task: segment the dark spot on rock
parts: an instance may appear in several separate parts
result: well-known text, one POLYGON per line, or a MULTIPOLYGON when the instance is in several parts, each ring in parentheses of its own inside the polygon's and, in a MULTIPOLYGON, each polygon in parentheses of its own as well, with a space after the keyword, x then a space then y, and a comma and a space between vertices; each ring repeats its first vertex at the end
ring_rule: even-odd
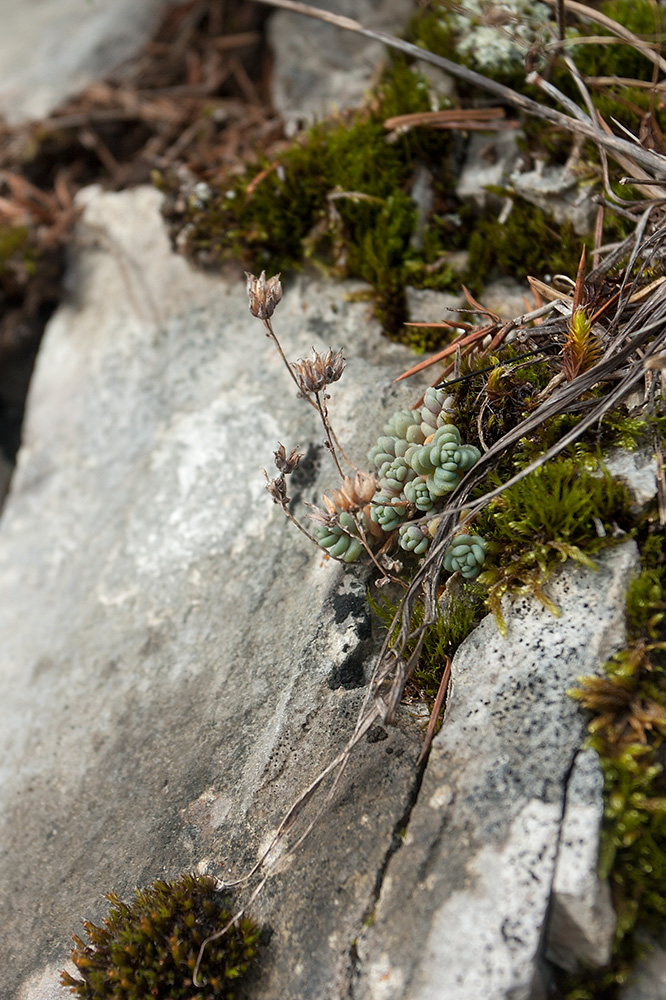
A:
POLYGON ((364 685, 364 656, 361 650, 357 649, 348 656, 340 664, 333 667, 327 679, 327 684, 332 691, 342 687, 346 690, 350 690, 364 685))
POLYGON ((309 492, 315 483, 319 471, 322 451, 322 446, 310 443, 298 466, 288 478, 288 491, 292 501, 290 507, 297 506, 303 499, 303 494, 308 493, 307 499, 310 499, 309 492))
POLYGON ((341 624, 351 616, 354 620, 358 637, 363 640, 369 638, 371 633, 371 626, 369 609, 364 595, 359 593, 346 593, 342 594, 333 594, 331 598, 334 614, 335 624, 341 624))
POLYGON ((367 743, 376 743, 384 740, 388 738, 388 733, 381 726, 377 725, 370 727, 366 736, 367 743))

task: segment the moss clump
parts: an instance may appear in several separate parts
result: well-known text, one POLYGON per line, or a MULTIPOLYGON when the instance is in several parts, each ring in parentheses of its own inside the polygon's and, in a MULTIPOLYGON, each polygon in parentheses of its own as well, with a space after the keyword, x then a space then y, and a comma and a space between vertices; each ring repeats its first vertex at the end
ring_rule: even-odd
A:
POLYGON ((212 878, 187 874, 172 882, 156 881, 143 891, 138 889, 131 904, 122 903, 114 892, 107 895, 112 908, 101 927, 84 920, 88 944, 75 935, 72 959, 82 978, 78 979, 63 971, 61 981, 75 995, 88 1000, 146 1000, 153 997, 162 1000, 233 1000, 236 984, 245 974, 256 952, 260 930, 252 920, 244 918, 230 928, 229 932, 206 945, 197 978, 206 985, 201 988, 194 987, 192 978, 201 945, 207 937, 222 929, 231 918, 227 900, 216 890, 216 881, 212 878))
MULTIPOLYGON (((475 290, 480 292, 484 281, 491 275, 500 273, 521 281, 528 275, 536 276, 547 274, 575 274, 583 243, 590 247, 591 239, 582 240, 568 221, 558 225, 544 212, 520 198, 513 197, 514 203, 508 218, 501 224, 494 218, 479 219, 475 224, 469 242, 469 279, 475 290)), ((498 194, 511 195, 507 190, 498 194)))
MULTIPOLYGON (((487 588, 487 602, 503 633, 506 627, 501 611, 501 600, 505 593, 531 593, 557 615, 558 609, 543 591, 543 586, 555 568, 569 558, 591 568, 596 568, 592 556, 608 543, 622 526, 630 527, 629 497, 625 486, 614 480, 601 466, 594 474, 580 467, 580 462, 570 458, 559 458, 550 461, 506 490, 483 510, 475 521, 474 528, 486 540, 492 565, 478 579, 487 588)), ((496 474, 488 478, 491 486, 500 484, 496 474)))
MULTIPOLYGON (((397 334, 406 318, 404 284, 422 267, 443 254, 440 240, 421 251, 409 246, 416 224, 416 207, 410 196, 417 163, 436 172, 442 211, 448 210, 451 186, 447 165, 452 140, 447 133, 417 127, 389 142, 384 121, 394 115, 432 110, 433 97, 426 79, 399 59, 393 60, 368 107, 315 125, 289 145, 212 192, 205 204, 193 195, 177 221, 181 232, 185 234, 186 252, 206 264, 239 257, 250 270, 291 271, 308 260, 329 273, 362 279, 374 286, 376 310, 388 333, 397 334)), ((171 186, 168 177, 158 181, 168 194, 171 186)))

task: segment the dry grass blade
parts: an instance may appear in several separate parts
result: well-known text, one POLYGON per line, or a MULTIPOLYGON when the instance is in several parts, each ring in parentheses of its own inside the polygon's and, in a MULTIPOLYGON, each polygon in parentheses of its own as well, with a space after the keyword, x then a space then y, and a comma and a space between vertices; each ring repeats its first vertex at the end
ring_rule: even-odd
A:
POLYGON ((489 108, 485 109, 454 109, 406 114, 392 117, 385 120, 384 127, 393 131, 392 135, 401 134, 412 128, 420 126, 426 126, 431 128, 487 131, 501 129, 516 129, 520 124, 516 121, 510 121, 506 120, 504 109, 500 108, 489 108))
POLYGON ((451 675, 451 670, 452 662, 450 656, 445 656, 445 665, 431 713, 422 750, 417 763, 419 764, 427 757, 433 738, 434 738, 438 720, 442 709, 448 688, 451 675))
MULTIPOLYGON (((574 0, 563 0, 566 10, 577 15, 582 19, 599 24, 611 32, 618 38, 635 48, 662 70, 662 72, 666 72, 666 60, 651 46, 642 39, 602 12, 574 0)), ((551 6, 555 6, 561 0, 544 0, 551 6)))

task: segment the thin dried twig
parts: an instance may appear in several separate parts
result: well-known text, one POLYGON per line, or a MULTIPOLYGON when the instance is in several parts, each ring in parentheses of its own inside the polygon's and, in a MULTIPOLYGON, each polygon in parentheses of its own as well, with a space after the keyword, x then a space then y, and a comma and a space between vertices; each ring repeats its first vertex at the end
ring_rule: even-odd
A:
POLYGON ((422 750, 417 762, 417 766, 425 759, 428 754, 436 729, 438 719, 442 709, 450 681, 452 661, 448 654, 445 658, 445 664, 435 700, 431 713, 422 750))

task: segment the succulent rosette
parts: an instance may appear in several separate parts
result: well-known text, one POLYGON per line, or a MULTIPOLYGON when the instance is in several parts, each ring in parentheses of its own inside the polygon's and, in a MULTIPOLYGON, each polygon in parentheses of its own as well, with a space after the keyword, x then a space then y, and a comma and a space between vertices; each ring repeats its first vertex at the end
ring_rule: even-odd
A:
POLYGON ((421 429, 426 438, 438 428, 448 422, 450 415, 455 409, 455 403, 453 397, 446 394, 445 390, 431 387, 425 391, 423 405, 420 412, 421 416, 421 429))
POLYGON ((431 510, 435 504, 435 500, 429 490, 426 481, 421 477, 417 477, 404 485, 404 494, 407 500, 415 506, 420 511, 425 513, 431 510))
POLYGON ((391 497, 381 492, 375 496, 371 506, 371 518, 387 533, 395 529, 405 519, 407 512, 407 506, 405 502, 397 498, 391 497))
POLYGON ((349 513, 344 511, 339 514, 338 523, 323 524, 315 523, 312 529, 312 533, 321 547, 327 550, 330 555, 347 563, 354 562, 364 550, 363 544, 358 536, 358 525, 354 517, 349 513))
POLYGON ((412 552, 416 555, 421 555, 425 553, 429 546, 431 540, 426 526, 422 526, 414 524, 405 524, 400 527, 398 533, 398 543, 405 551, 412 552))
POLYGON ((465 579, 475 579, 481 571, 486 555, 486 544, 481 537, 461 534, 453 538, 445 554, 444 561, 444 567, 449 573, 460 572, 465 579))
POLYGON ((426 435, 421 428, 421 413, 417 410, 410 411, 405 410, 395 412, 383 429, 385 434, 399 439, 403 439, 410 443, 422 444, 425 439, 426 435))
POLYGON ((405 487, 411 480, 415 479, 416 474, 404 458, 396 458, 393 462, 388 465, 383 467, 384 471, 380 479, 380 489, 382 493, 396 497, 402 493, 405 487))

